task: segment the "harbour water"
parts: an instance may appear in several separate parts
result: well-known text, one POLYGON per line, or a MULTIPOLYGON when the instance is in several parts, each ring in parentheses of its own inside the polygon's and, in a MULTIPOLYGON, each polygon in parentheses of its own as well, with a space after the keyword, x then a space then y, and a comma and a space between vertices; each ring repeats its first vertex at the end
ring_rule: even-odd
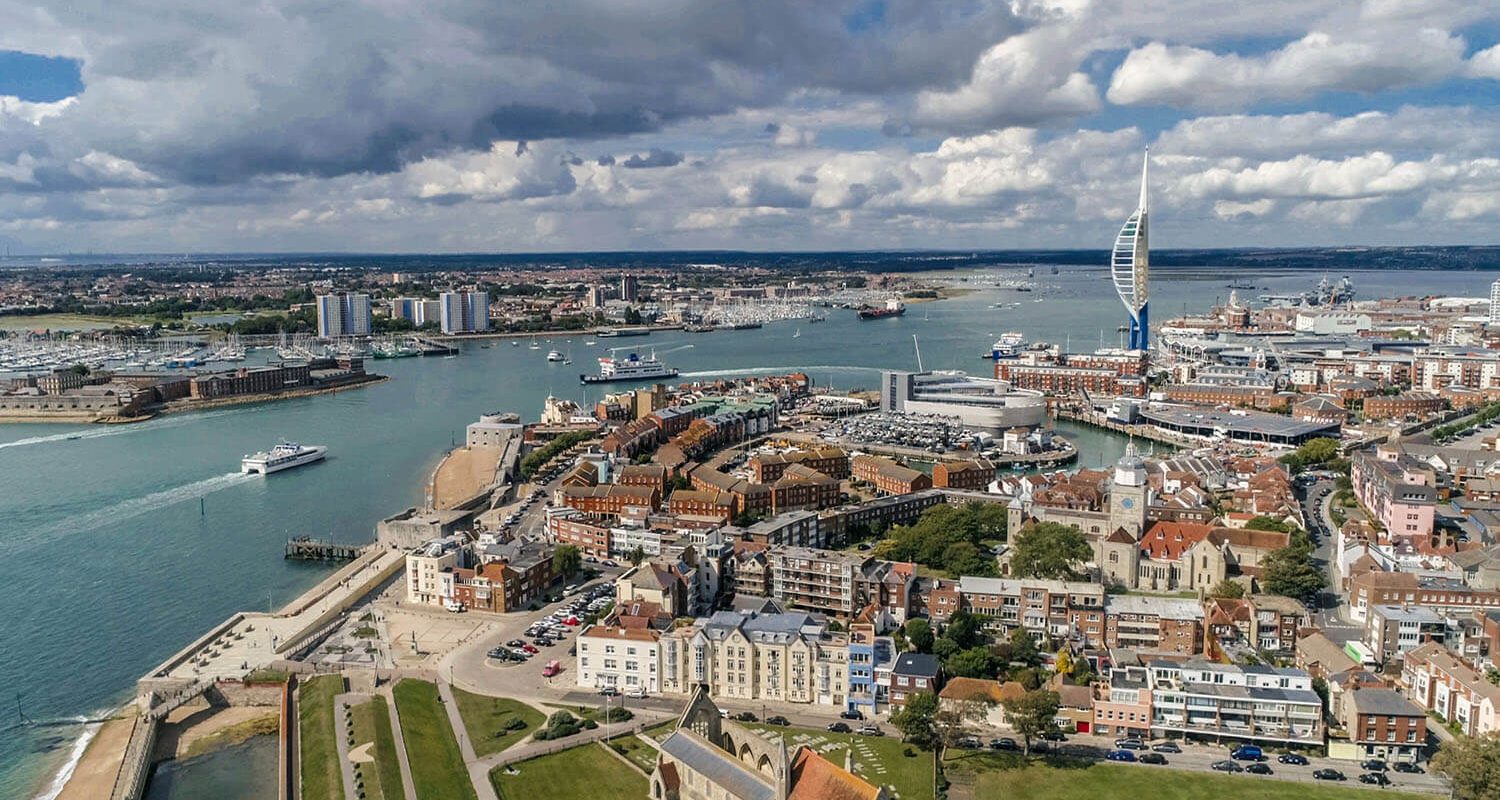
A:
MULTIPOLYGON (((580 387, 577 378, 608 345, 664 349, 689 342, 695 346, 663 357, 687 379, 803 369, 822 385, 876 388, 879 368, 916 368, 912 334, 919 336, 923 366, 988 374, 992 366, 978 357, 1005 330, 1082 349, 1116 344, 1123 312, 1103 270, 1063 266, 1058 276, 1037 271, 1038 290, 1025 294, 970 282, 977 291, 952 300, 911 305, 904 317, 861 323, 851 311, 831 310, 825 324, 776 323, 757 330, 692 334, 674 331, 631 340, 600 339, 588 349, 582 336, 558 336, 540 352, 494 340, 490 348, 467 342, 462 357, 371 362, 390 382, 330 395, 166 417, 136 425, 109 427, 42 425, 0 425, 0 628, 0 686, 17 696, 0 698, 6 736, 0 736, 0 797, 34 797, 72 753, 82 726, 25 726, 9 707, 15 701, 27 719, 47 722, 91 717, 123 701, 139 675, 237 609, 280 606, 327 574, 325 568, 281 559, 286 538, 304 534, 348 542, 368 542, 377 519, 420 501, 424 480, 464 425, 488 411, 513 410, 534 419, 548 393, 593 403, 608 387, 580 387), (238 475, 239 458, 283 438, 330 447, 326 462, 267 477, 238 475), (545 361, 546 348, 569 353, 571 366, 545 361)), ((1468 272, 1353 273, 1361 297, 1422 294, 1487 296, 1492 275, 1468 272)), ((1153 286, 1153 316, 1160 321, 1227 296, 1227 275, 1197 269, 1189 275, 1158 271, 1153 286)), ((1124 443, 1112 434, 1062 427, 1080 445, 1082 466, 1100 466, 1118 457, 1124 443)), ((1233 275, 1279 292, 1308 290, 1321 275, 1295 272, 1273 276, 1233 275)), ((195 761, 173 767, 171 785, 189 785, 201 767, 195 761)))
POLYGON ((158 766, 151 775, 144 800, 199 800, 204 797, 219 800, 259 800, 267 796, 266 787, 274 784, 278 763, 277 736, 258 736, 241 743, 186 760, 166 762, 158 766))

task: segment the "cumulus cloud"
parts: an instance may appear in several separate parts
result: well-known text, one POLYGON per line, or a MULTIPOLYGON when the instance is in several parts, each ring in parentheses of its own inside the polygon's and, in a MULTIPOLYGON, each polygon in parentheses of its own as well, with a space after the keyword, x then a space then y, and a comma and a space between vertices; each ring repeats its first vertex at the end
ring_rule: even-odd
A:
POLYGON ((1500 80, 1500 44, 1476 53, 1471 57, 1467 65, 1466 71, 1469 76, 1481 78, 1488 78, 1500 80))
POLYGON ((1264 99, 1298 99, 1329 90, 1373 92, 1431 82, 1453 75, 1463 66, 1464 39, 1435 28, 1406 29, 1388 28, 1357 31, 1346 37, 1317 30, 1263 56, 1244 56, 1232 53, 1221 54, 1202 48, 1153 42, 1130 52, 1113 74, 1107 94, 1109 101, 1124 105, 1158 104, 1179 107, 1241 107, 1264 99))
POLYGON ((918 128, 975 131, 1010 125, 1043 123, 1071 118, 1097 110, 1100 106, 1097 90, 1088 76, 1077 69, 1079 54, 1070 46, 1071 32, 1067 27, 1037 29, 1002 41, 981 55, 967 84, 951 91, 924 91, 918 95, 912 121, 918 128))

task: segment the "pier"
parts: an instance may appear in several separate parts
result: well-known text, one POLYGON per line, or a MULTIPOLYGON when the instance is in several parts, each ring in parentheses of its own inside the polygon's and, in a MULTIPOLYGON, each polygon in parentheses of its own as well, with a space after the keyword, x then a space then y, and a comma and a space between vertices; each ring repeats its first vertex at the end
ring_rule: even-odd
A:
POLYGON ((287 542, 284 554, 284 559, 331 561, 350 561, 358 558, 365 551, 366 545, 343 544, 307 537, 294 537, 287 542))

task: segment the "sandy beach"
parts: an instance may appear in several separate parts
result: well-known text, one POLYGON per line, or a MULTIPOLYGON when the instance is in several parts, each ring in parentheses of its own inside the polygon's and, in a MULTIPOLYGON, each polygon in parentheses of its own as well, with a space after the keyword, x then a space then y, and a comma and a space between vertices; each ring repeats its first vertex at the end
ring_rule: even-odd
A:
POLYGON ((133 717, 127 716, 110 720, 104 723, 91 741, 62 792, 58 796, 58 800, 95 800, 110 796, 133 726, 133 717))

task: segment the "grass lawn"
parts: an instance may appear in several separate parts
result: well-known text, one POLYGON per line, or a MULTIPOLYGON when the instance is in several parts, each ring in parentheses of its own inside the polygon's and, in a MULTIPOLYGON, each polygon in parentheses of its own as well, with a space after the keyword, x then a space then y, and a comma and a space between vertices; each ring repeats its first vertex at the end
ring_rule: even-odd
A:
POLYGON ((1102 764, 1076 760, 1036 761, 1024 766, 1020 757, 994 753, 964 751, 945 762, 945 772, 952 783, 972 786, 969 796, 980 798, 1003 797, 1023 797, 1029 800, 1097 800, 1103 797, 1148 797, 1152 800, 1280 800, 1357 800, 1374 796, 1388 800, 1431 800, 1433 796, 1341 786, 1318 782, 1287 781, 1248 775, 1226 775, 1139 765, 1102 764))
POLYGON ((356 773, 363 776, 367 799, 373 800, 406 800, 386 699, 381 696, 376 696, 369 701, 352 707, 352 730, 356 746, 370 742, 374 745, 369 752, 374 759, 374 764, 356 764, 356 773))
POLYGON ((301 796, 307 800, 343 800, 344 793, 335 737, 336 733, 333 698, 344 691, 344 681, 340 675, 318 676, 301 683, 298 692, 298 706, 301 772, 301 796))
POLYGON ((650 737, 654 740, 659 742, 663 740, 672 732, 676 729, 678 720, 674 718, 662 722, 646 728, 641 731, 640 735, 650 737))
POLYGON ((413 781, 419 800, 477 800, 455 736, 435 685, 426 681, 403 679, 396 684, 393 690, 413 781))
POLYGON ((934 755, 901 742, 898 736, 870 737, 791 727, 778 727, 755 723, 740 723, 757 731, 777 733, 786 739, 789 751, 797 744, 807 744, 838 766, 843 767, 846 750, 853 748, 854 773, 875 785, 892 787, 901 800, 925 800, 933 797, 934 755), (909 748, 914 755, 905 755, 909 748))
POLYGON ((552 754, 522 761, 511 765, 519 774, 506 775, 502 766, 491 773, 491 780, 501 800, 576 800, 583 797, 592 800, 635 800, 646 797, 648 790, 648 778, 623 763, 595 743, 591 743, 552 754))
POLYGON ((608 740, 611 747, 642 769, 648 776, 654 769, 658 750, 634 734, 615 738, 608 740))
POLYGON ((454 686, 453 693, 470 739, 477 755, 483 756, 502 751, 523 738, 546 720, 541 713, 524 703, 511 699, 472 694, 454 686), (525 723, 525 727, 517 730, 507 730, 507 725, 518 719, 525 723))

